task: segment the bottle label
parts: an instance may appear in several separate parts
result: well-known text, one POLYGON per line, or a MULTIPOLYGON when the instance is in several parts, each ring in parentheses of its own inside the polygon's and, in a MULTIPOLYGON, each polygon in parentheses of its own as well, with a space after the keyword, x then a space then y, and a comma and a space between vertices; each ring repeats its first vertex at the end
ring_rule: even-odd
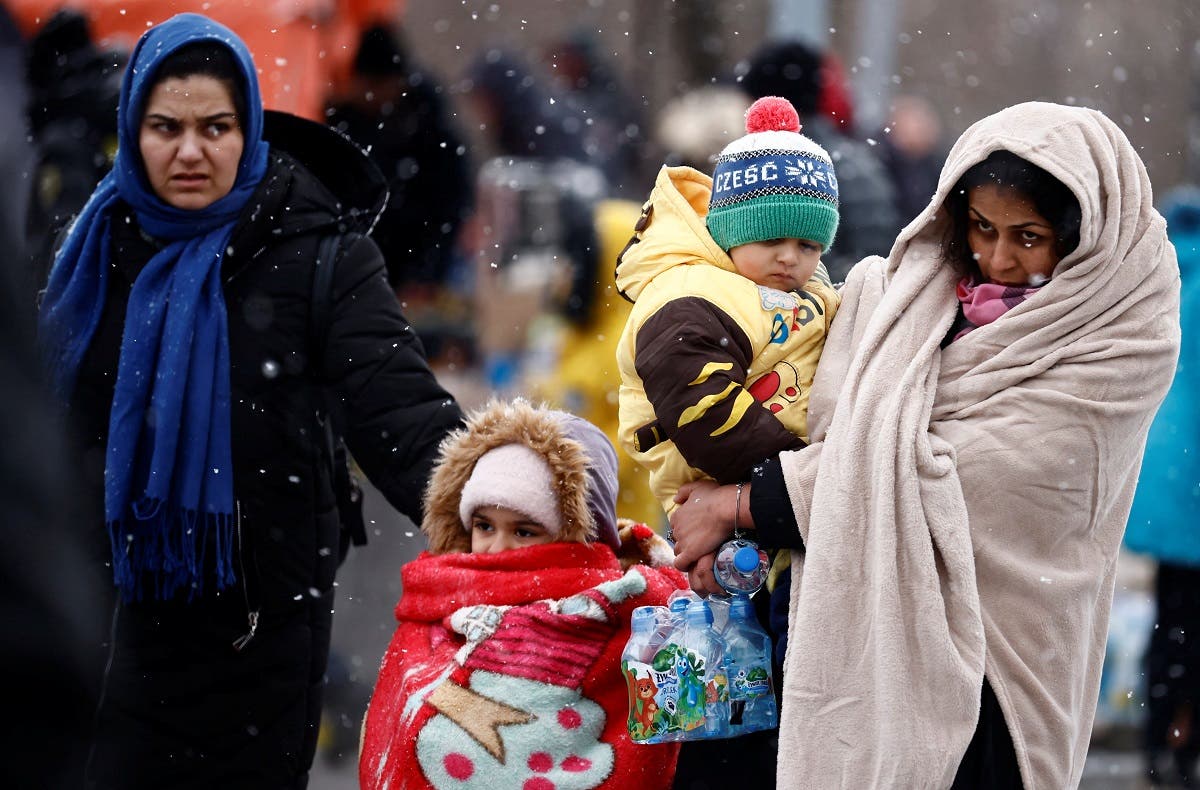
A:
MULTIPOLYGON (((673 672, 657 670, 655 666, 636 661, 624 660, 621 665, 629 690, 629 713, 626 725, 631 738, 636 742, 651 742, 659 740, 668 730, 674 729, 674 714, 678 692, 678 682, 673 672)), ((655 665, 659 664, 660 652, 655 658, 655 665)))
POLYGON ((675 650, 675 666, 679 684, 677 706, 678 728, 685 733, 704 727, 710 714, 710 706, 727 702, 729 698, 728 680, 723 668, 707 666, 705 657, 695 651, 679 645, 671 645, 675 650))
POLYGON ((752 665, 748 667, 738 668, 730 681, 732 688, 732 697, 740 699, 751 699, 766 696, 772 694, 770 672, 762 666, 752 665))

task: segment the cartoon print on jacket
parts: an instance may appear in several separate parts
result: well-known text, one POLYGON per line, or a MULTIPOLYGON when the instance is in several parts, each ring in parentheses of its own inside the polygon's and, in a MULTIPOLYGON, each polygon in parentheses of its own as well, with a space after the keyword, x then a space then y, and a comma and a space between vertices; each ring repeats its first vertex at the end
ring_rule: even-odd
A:
POLYGON ((785 360, 779 362, 772 371, 760 377, 747 388, 750 394, 766 408, 775 413, 782 411, 788 404, 795 403, 799 398, 802 390, 799 378, 799 372, 794 365, 785 360))

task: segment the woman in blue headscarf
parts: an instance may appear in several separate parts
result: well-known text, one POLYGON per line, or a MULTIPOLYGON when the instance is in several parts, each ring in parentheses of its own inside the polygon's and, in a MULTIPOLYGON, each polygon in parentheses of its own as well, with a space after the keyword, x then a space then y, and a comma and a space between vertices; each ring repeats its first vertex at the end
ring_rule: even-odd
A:
POLYGON ((362 468, 397 508, 419 522, 421 494, 439 441, 460 419, 459 409, 436 381, 385 280, 383 258, 367 234, 387 199, 382 177, 359 149, 323 126, 263 110, 251 53, 232 31, 198 14, 181 14, 147 31, 132 53, 118 108, 119 144, 113 171, 101 182, 59 246, 42 301, 38 327, 48 370, 78 432, 84 475, 104 509, 80 515, 96 529, 98 562, 115 586, 111 636, 89 777, 101 787, 304 787, 315 745, 340 537, 327 409, 362 468), (335 266, 327 288, 314 288, 321 263, 335 266))

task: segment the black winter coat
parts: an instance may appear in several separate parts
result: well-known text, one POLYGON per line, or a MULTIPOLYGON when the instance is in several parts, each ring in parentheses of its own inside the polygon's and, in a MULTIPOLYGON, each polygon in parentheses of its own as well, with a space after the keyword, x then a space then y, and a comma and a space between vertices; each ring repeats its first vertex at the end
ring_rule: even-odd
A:
MULTIPOLYGON (((321 411, 324 385, 352 455, 394 507, 419 523, 423 490, 441 438, 461 421, 460 409, 434 377, 385 277, 384 262, 375 243, 359 235, 346 235, 334 273, 327 335, 315 338, 311 319, 315 262, 321 238, 329 233, 366 234, 388 196, 380 173, 349 141, 321 125, 268 112, 265 135, 272 146, 270 168, 234 230, 222 268, 230 338, 234 488, 238 508, 234 565, 238 582, 221 593, 207 591, 197 600, 114 604, 114 634, 90 775, 103 787, 304 788, 314 754, 332 619, 333 582, 338 560, 339 523, 321 411)), ((72 406, 83 436, 85 467, 99 508, 107 430, 124 316, 133 280, 157 249, 127 209, 112 216, 113 266, 102 320, 83 362, 72 406)), ((96 558, 107 560, 109 550, 101 518, 94 517, 96 558)))

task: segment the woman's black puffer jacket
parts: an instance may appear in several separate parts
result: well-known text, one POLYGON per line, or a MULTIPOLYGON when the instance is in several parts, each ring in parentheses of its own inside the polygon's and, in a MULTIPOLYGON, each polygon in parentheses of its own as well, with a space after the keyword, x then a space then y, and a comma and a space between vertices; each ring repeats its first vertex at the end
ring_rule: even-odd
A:
MULTIPOLYGON (((233 456, 237 507, 234 586, 219 593, 207 588, 197 599, 115 604, 114 644, 106 647, 105 692, 90 773, 101 787, 303 787, 313 758, 332 620, 333 582, 338 560, 339 525, 326 436, 319 414, 328 401, 354 459, 395 508, 419 523, 423 490, 441 438, 461 421, 460 407, 432 376, 419 343, 385 279, 385 260, 366 235, 387 201, 386 183, 365 155, 348 140, 316 123, 268 111, 265 135, 272 148, 268 172, 235 227, 223 263, 231 362, 233 456), (316 336, 312 319, 315 262, 322 237, 342 233, 324 338, 316 336)), ((81 369, 71 406, 84 443, 85 472, 91 484, 97 558, 110 552, 99 509, 104 452, 124 315, 133 281, 155 251, 155 243, 140 232, 131 211, 116 211, 112 217, 113 264, 103 316, 81 369)))

